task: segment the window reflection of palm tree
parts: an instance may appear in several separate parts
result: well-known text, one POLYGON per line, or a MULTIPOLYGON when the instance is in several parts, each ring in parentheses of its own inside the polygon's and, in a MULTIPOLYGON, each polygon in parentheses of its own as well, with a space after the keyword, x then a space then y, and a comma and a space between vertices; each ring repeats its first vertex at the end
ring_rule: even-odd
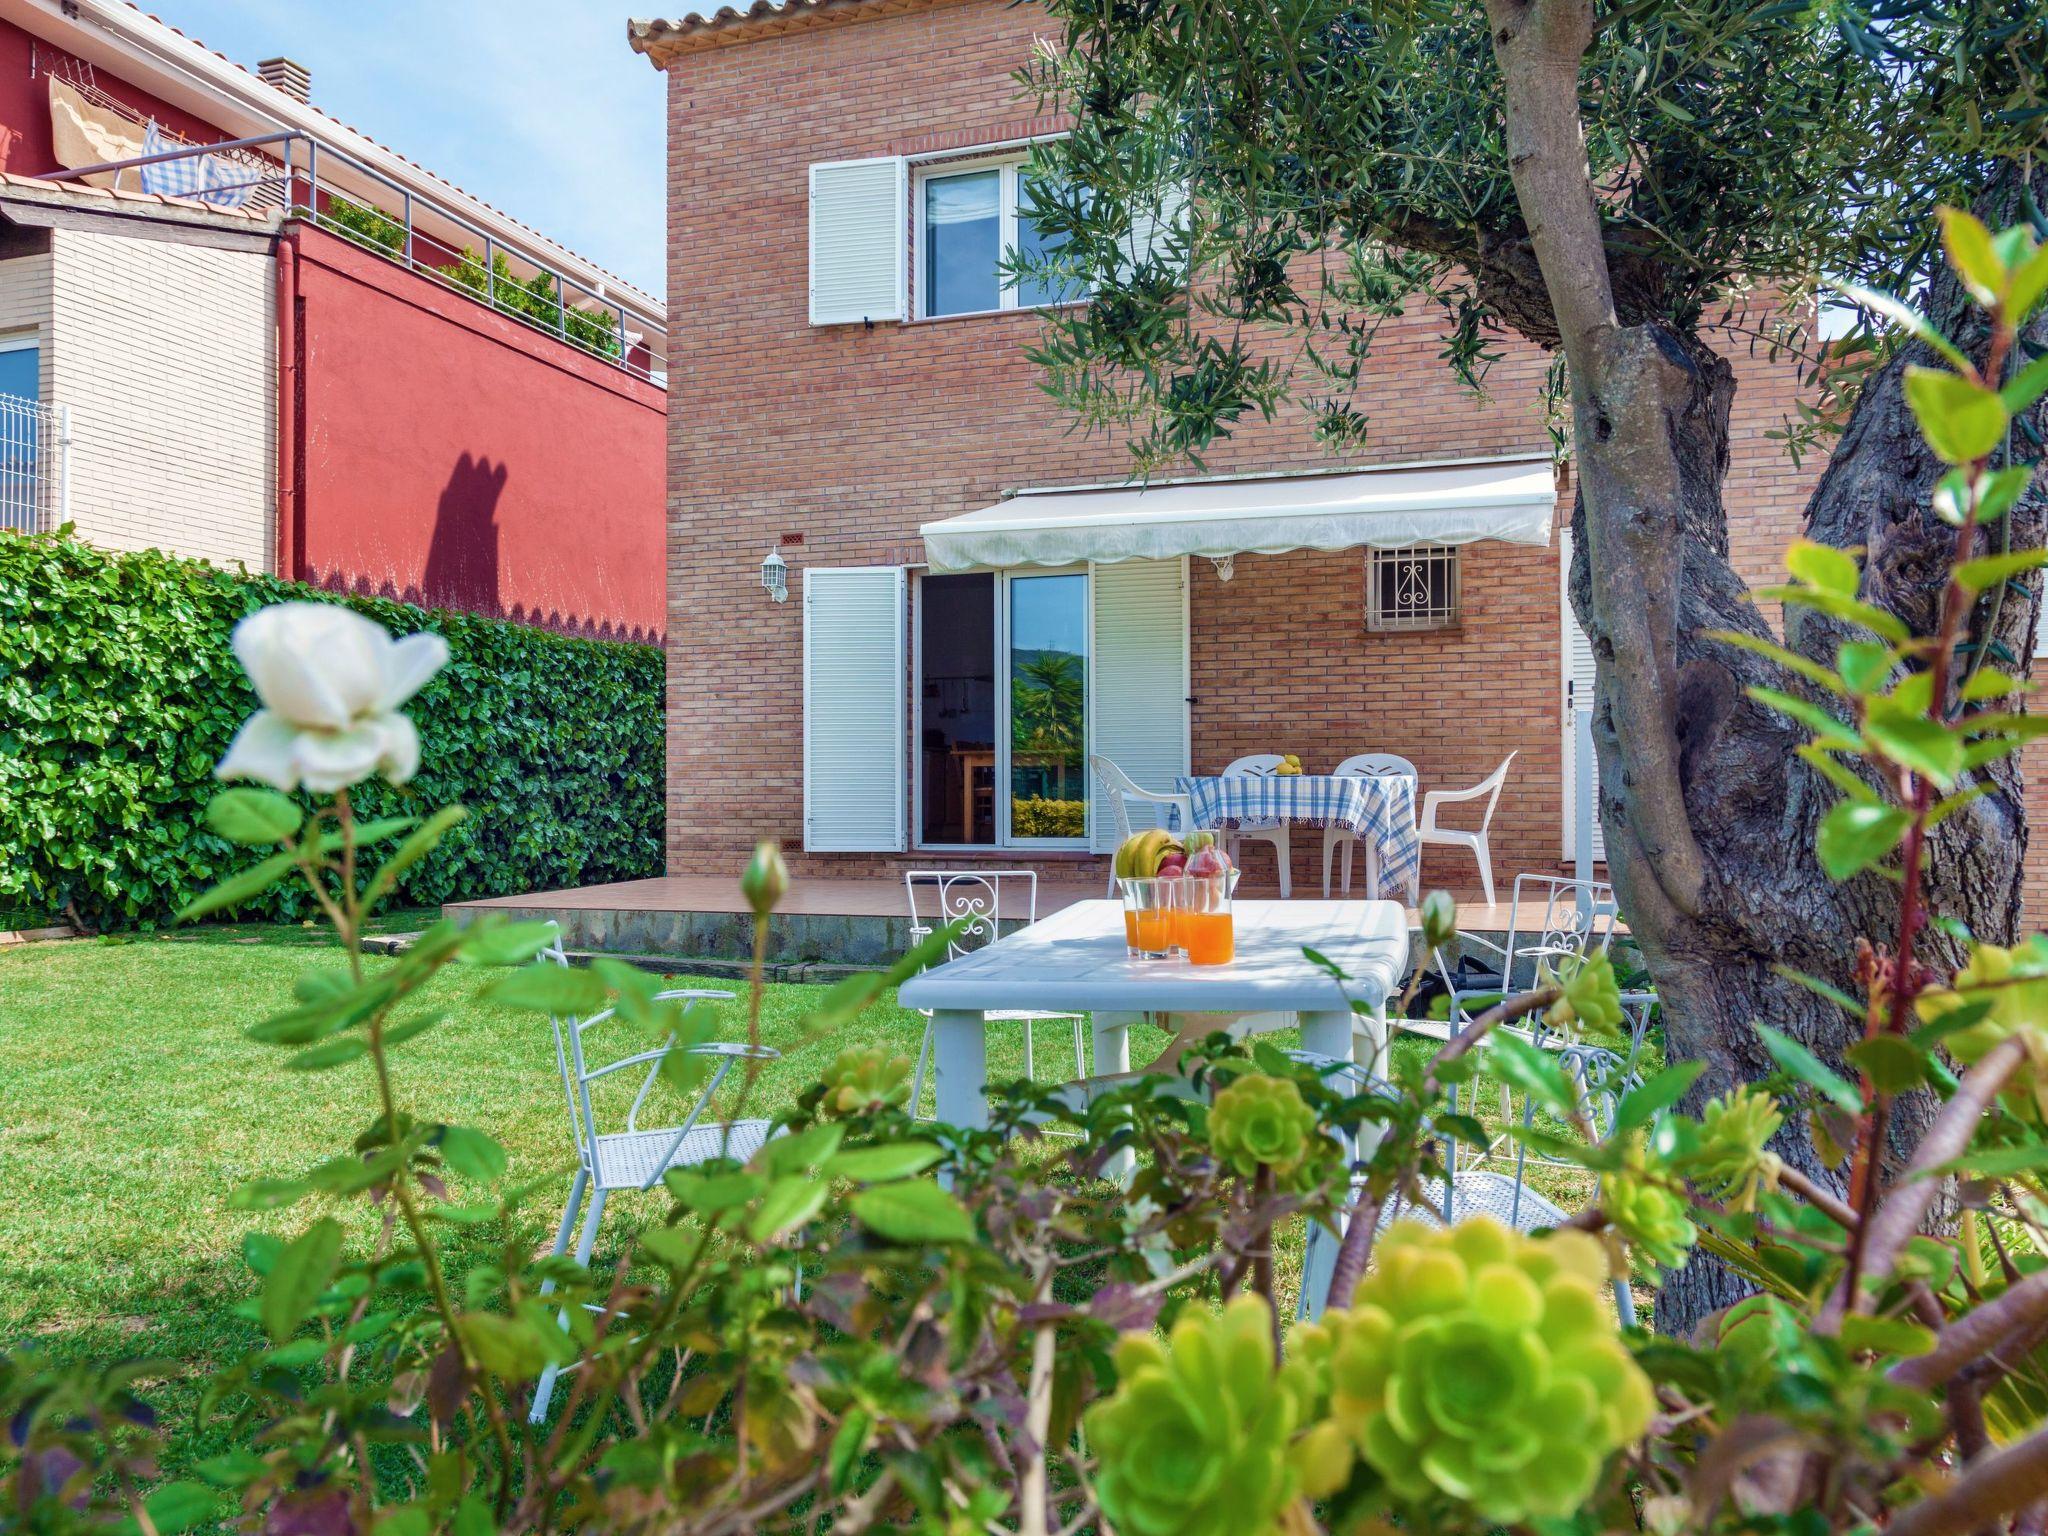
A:
POLYGON ((1046 651, 1019 665, 1012 680, 1012 752, 1015 757, 1028 756, 1050 772, 1057 786, 1055 798, 1065 799, 1069 768, 1078 769, 1082 750, 1085 708, 1083 658, 1071 653, 1046 651))

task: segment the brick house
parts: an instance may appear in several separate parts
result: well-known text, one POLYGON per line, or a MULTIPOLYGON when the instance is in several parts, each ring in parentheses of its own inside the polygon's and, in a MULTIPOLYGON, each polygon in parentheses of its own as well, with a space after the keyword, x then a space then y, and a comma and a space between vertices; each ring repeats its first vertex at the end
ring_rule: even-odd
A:
MULTIPOLYGON (((1419 312, 1381 334, 1362 403, 1374 422, 1368 452, 1334 463, 1297 419, 1250 427, 1210 456, 1206 483, 1132 491, 1122 443, 1072 433, 1024 356, 1038 318, 995 274, 995 251, 1031 237, 1016 173, 1029 141, 1063 127, 1020 98, 1013 75, 1048 24, 1036 7, 999 0, 757 0, 752 6, 630 24, 630 42, 667 74, 671 293, 689 307, 672 386, 701 407, 671 415, 668 450, 670 873, 729 872, 757 837, 778 836, 803 872, 847 876, 983 858, 1097 879, 1112 836, 1080 754, 1103 751, 1153 789, 1256 751, 1294 752, 1313 773, 1361 751, 1396 751, 1417 763, 1423 790, 1471 785, 1516 753, 1492 832, 1496 877, 1558 868, 1574 854, 1568 691, 1590 681, 1590 662, 1561 591, 1570 490, 1554 478, 1539 393, 1546 357, 1509 338, 1482 400, 1457 390, 1442 366, 1433 318, 1419 312), (1048 652, 1079 676, 1084 718, 1063 744, 1034 738, 1048 652), (1233 557, 1210 559, 1198 523, 1218 510, 1279 530, 1268 546, 1241 525, 1233 557), (770 553, 788 566, 789 603, 762 590, 770 553), (1301 517, 1347 508, 1310 534, 1301 517)), ((1740 379, 1728 491, 1736 563, 1752 582, 1775 577, 1818 465, 1796 469, 1766 433, 1790 411, 1796 378, 1729 341, 1740 379)), ((1423 883, 1476 890, 1468 854, 1429 848, 1423 883)), ((1320 884, 1320 838, 1295 837, 1296 888, 1320 884)), ((1271 889, 1270 855, 1247 852, 1247 883, 1271 889)))
POLYGON ((245 69, 123 0, 0 0, 0 530, 38 531, 69 521, 82 539, 117 550, 149 547, 322 584, 618 638, 658 640, 666 604, 660 577, 665 320, 661 302, 319 109, 305 69, 282 58, 245 69))

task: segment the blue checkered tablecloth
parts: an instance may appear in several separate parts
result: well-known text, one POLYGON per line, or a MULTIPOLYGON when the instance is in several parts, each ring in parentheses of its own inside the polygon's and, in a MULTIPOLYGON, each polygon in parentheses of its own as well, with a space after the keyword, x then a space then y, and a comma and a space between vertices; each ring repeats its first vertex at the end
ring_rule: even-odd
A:
POLYGON ((1419 897, 1420 850, 1415 821, 1415 780, 1404 775, 1237 775, 1179 777, 1177 789, 1189 798, 1198 827, 1224 830, 1255 822, 1282 820, 1311 827, 1343 826, 1377 849, 1379 888, 1368 895, 1414 903, 1419 897))

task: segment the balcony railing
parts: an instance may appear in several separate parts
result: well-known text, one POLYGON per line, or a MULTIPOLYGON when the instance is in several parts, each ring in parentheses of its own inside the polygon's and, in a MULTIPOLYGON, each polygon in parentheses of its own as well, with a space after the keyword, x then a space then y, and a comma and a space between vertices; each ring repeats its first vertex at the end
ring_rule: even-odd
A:
POLYGON ((52 172, 36 178, 54 183, 214 156, 204 174, 188 178, 194 199, 241 204, 273 188, 288 217, 303 219, 645 380, 661 383, 661 359, 650 339, 666 337, 663 323, 549 265, 440 202, 417 193, 352 156, 293 130, 205 145, 193 145, 122 160, 52 172), (423 227, 423 220, 474 239, 458 248, 446 236, 423 227), (337 171, 346 171, 348 190, 335 182, 337 171))

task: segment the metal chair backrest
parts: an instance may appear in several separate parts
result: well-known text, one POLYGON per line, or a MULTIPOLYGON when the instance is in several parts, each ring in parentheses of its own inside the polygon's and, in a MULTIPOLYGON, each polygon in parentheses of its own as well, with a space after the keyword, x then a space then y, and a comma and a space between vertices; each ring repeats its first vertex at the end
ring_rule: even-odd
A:
POLYGON ((1285 762, 1282 754, 1262 753, 1243 756, 1235 759, 1224 768, 1222 776, 1268 776, 1285 762))
POLYGON ((964 925, 948 945, 949 958, 959 958, 999 939, 1004 920, 1036 921, 1037 874, 1029 870, 910 870, 904 875, 911 920, 910 931, 913 943, 956 921, 964 925))
MULTIPOLYGON (((593 1068, 587 1061, 584 1045, 585 1032, 612 1019, 616 1011, 609 1007, 587 1017, 549 1014, 574 1142, 584 1168, 594 1175, 598 1172, 597 1149, 599 1133, 590 1091, 591 1084, 618 1071, 644 1064, 648 1070, 628 1110, 624 1127, 628 1133, 638 1132, 637 1118, 661 1073, 661 1065, 676 1040, 673 1033, 657 1048, 635 1052, 593 1068)), ((707 1046, 697 1048, 698 1053, 716 1055, 719 1061, 698 1092, 674 1137, 677 1146, 702 1117, 738 1059, 750 1054, 771 1058, 779 1054, 766 1048, 707 1046)), ((557 925, 555 938, 538 956, 567 968, 570 963, 557 925)), ((698 994, 684 991, 656 994, 660 998, 729 994, 698 994)))
POLYGON ((1515 878, 1506 943, 1511 957, 1548 961, 1554 966, 1563 959, 1606 952, 1612 941, 1618 913, 1611 884, 1604 882, 1582 882, 1573 878, 1524 872, 1515 878), (1524 917, 1534 919, 1527 930, 1520 928, 1524 917))
POLYGON ((1389 775, 1417 778, 1417 770, 1410 760, 1400 755, 1389 753, 1368 752, 1353 755, 1339 764, 1334 771, 1333 776, 1375 777, 1389 775))

